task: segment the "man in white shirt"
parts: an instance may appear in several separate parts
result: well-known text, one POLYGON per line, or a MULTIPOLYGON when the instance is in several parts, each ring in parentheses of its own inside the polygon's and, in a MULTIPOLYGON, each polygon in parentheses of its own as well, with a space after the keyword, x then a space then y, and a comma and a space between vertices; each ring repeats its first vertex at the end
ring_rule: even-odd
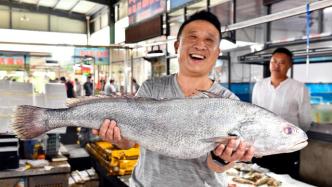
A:
MULTIPOLYGON (((269 67, 271 72, 271 77, 263 79, 255 84, 252 95, 252 103, 267 109, 282 117, 293 124, 298 126, 305 131, 309 130, 311 123, 311 109, 309 93, 304 84, 298 81, 288 78, 287 73, 292 64, 292 60, 293 54, 287 48, 277 48, 272 54, 269 67)), ((255 159, 254 162, 277 173, 288 173, 294 178, 299 178, 298 174, 299 170, 299 152, 292 153, 269 156, 259 159, 255 159)))
POLYGON ((114 84, 114 80, 112 79, 111 78, 108 84, 106 84, 105 89, 105 95, 111 96, 109 95, 115 95, 116 93, 116 89, 114 84))

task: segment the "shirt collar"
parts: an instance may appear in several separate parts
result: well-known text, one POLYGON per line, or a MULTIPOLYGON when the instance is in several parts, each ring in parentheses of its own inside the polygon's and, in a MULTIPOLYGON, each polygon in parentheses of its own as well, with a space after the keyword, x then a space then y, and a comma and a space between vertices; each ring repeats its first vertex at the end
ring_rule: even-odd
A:
MULTIPOLYGON (((177 73, 175 73, 171 76, 173 76, 174 86, 175 84, 176 89, 180 94, 181 95, 185 98, 186 97, 182 91, 182 88, 181 90, 179 83, 178 85, 177 77, 177 73)), ((216 81, 211 79, 212 83, 213 82, 211 86, 207 91, 210 92, 214 90, 217 86, 219 83, 216 81)), ((192 96, 189 96, 193 98, 197 97, 201 97, 205 95, 203 94, 198 92, 198 93, 192 96)))
POLYGON ((281 87, 286 84, 289 80, 291 78, 288 77, 284 80, 276 87, 273 86, 271 81, 271 77, 269 77, 268 80, 269 87, 274 88, 272 89, 277 89, 281 87))

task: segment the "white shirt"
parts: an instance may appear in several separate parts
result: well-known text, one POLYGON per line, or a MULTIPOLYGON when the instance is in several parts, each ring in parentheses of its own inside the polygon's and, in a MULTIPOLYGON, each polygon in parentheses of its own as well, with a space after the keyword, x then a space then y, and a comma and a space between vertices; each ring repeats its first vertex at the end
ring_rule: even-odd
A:
POLYGON ((305 131, 309 130, 312 121, 311 116, 311 109, 309 93, 304 84, 300 82, 293 79, 288 78, 282 82, 281 82, 279 86, 275 88, 271 83, 271 78, 266 78, 261 81, 257 82, 254 87, 252 95, 252 103, 267 109, 282 117, 286 120, 298 126, 305 131))
POLYGON ((114 84, 111 84, 109 83, 105 85, 105 95, 111 95, 116 93, 116 89, 114 84))

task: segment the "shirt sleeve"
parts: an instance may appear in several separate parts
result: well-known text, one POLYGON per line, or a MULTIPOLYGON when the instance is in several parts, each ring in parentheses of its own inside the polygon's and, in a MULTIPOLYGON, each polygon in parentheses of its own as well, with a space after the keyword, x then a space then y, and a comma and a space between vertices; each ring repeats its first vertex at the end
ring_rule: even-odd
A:
POLYGON ((152 91, 151 87, 152 87, 148 79, 148 81, 143 82, 142 86, 140 86, 135 96, 138 97, 146 97, 151 98, 152 96, 152 91))
POLYGON ((308 131, 311 125, 312 121, 311 113, 311 109, 310 98, 309 93, 306 87, 304 86, 303 85, 302 92, 302 96, 299 102, 299 125, 304 131, 308 131))
POLYGON ((258 105, 258 100, 257 97, 258 99, 257 94, 258 94, 257 89, 258 89, 257 86, 257 82, 254 86, 252 93, 252 104, 254 104, 258 105))

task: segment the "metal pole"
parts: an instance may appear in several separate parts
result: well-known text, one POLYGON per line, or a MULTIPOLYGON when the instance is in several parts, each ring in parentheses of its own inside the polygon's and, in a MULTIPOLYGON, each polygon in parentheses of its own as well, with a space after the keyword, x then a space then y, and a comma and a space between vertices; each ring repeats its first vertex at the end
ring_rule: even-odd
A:
POLYGON ((230 52, 228 52, 227 55, 228 61, 227 59, 228 63, 228 89, 230 89, 231 83, 231 63, 230 52))
POLYGON ((133 53, 132 49, 128 50, 130 51, 130 55, 131 67, 131 71, 130 86, 130 93, 133 94, 133 84, 132 86, 133 82, 132 79, 134 78, 133 75, 133 62, 134 64, 133 59, 133 53))
MULTIPOLYGON (((266 27, 266 41, 264 42, 270 42, 271 40, 271 22, 267 22, 266 27)), ((267 5, 267 15, 270 15, 271 13, 271 5, 267 5)))
POLYGON ((129 77, 128 72, 128 51, 129 50, 125 49, 125 54, 124 69, 124 77, 125 81, 124 86, 124 90, 123 90, 126 95, 128 91, 128 89, 127 91, 128 81, 128 75, 129 77))
POLYGON ((96 90, 95 85, 95 57, 92 57, 93 69, 93 84, 92 95, 95 95, 95 88, 96 90))
MULTIPOLYGON (((165 54, 166 58, 166 75, 169 75, 170 73, 170 60, 171 59, 167 58, 169 54, 168 49, 168 42, 166 42, 166 56, 165 54)), ((169 15, 166 13, 165 19, 166 25, 166 31, 165 36, 166 34, 166 40, 168 40, 170 33, 169 15)))
POLYGON ((183 12, 184 10, 184 21, 188 20, 187 19, 187 7, 184 7, 183 12))
POLYGON ((89 45, 90 35, 90 16, 86 16, 86 21, 87 35, 87 45, 89 45))
MULTIPOLYGON (((265 63, 263 61, 263 78, 270 77, 271 73, 269 69, 269 63, 271 62, 265 63)), ((271 22, 267 22, 266 29, 266 36, 265 40, 267 40, 264 42, 270 42, 271 40, 271 22)), ((271 4, 267 5, 267 15, 270 15, 271 13, 271 4)))
POLYGON ((13 28, 12 17, 13 19, 12 12, 12 5, 9 5, 9 28, 12 29, 13 28))

